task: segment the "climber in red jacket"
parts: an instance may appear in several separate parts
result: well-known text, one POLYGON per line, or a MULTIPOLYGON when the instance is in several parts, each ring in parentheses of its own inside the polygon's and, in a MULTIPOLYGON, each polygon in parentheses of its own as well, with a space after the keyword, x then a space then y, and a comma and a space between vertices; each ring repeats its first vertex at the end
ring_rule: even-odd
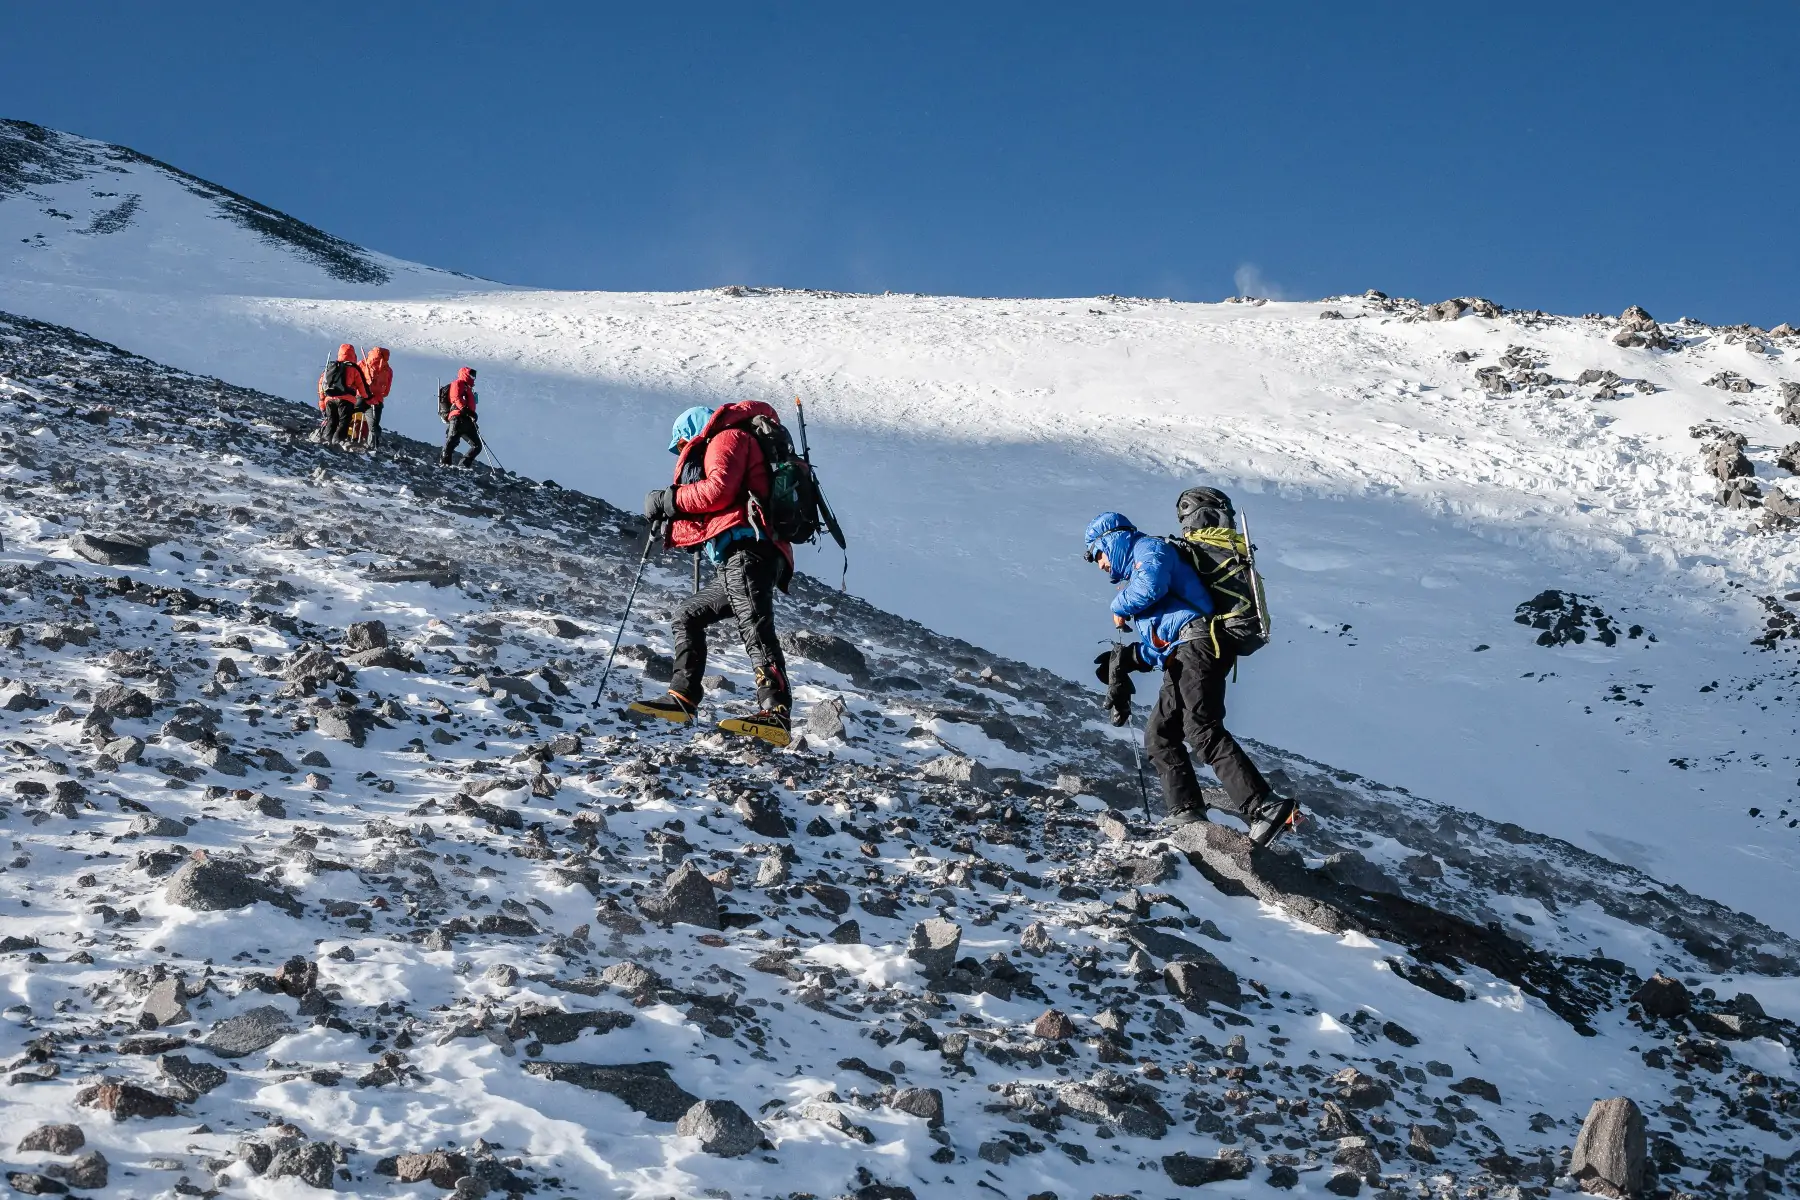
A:
POLYGON ((368 399, 368 386, 353 345, 346 343, 339 346, 336 359, 329 363, 319 379, 318 390, 321 410, 325 417, 325 443, 335 445, 341 445, 348 431, 351 416, 357 404, 368 399))
POLYGON ((447 433, 441 459, 441 466, 451 466, 459 443, 466 440, 470 446, 460 464, 466 468, 472 467, 483 449, 479 433, 476 413, 477 395, 474 384, 476 376, 475 368, 464 366, 459 369, 457 378, 449 385, 449 411, 445 418, 447 433))
POLYGON ((373 347, 361 364, 367 388, 367 397, 356 409, 363 414, 368 449, 379 450, 381 422, 384 403, 392 388, 392 370, 388 363, 389 351, 383 347, 373 347))

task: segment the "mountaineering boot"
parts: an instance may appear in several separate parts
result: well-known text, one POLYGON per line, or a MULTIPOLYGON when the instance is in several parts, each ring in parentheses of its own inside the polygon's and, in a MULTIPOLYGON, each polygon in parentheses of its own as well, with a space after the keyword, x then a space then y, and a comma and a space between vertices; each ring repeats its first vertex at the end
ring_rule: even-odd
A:
POLYGON ((754 737, 778 747, 786 747, 790 742, 791 725, 788 710, 783 706, 763 710, 745 718, 729 718, 718 723, 718 728, 725 732, 754 737))
POLYGON ((1257 848, 1265 847, 1293 824, 1298 810, 1298 803, 1294 798, 1279 796, 1270 792, 1253 805, 1249 834, 1250 841, 1257 848))
POLYGON ((1177 828, 1194 823, 1204 823, 1208 821, 1208 811, 1205 807, 1197 808, 1174 809, 1168 812, 1165 819, 1166 825, 1171 828, 1177 828))
POLYGON ((664 698, 638 701, 629 705, 627 711, 641 715, 655 717, 678 724, 689 724, 697 713, 697 706, 678 693, 669 690, 664 698))

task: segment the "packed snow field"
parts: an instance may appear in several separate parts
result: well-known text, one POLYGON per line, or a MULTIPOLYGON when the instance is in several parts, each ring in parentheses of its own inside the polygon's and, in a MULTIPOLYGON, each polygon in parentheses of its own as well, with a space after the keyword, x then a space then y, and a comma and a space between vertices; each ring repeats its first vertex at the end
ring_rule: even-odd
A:
MULTIPOLYGON (((1784 474, 1796 470, 1800 342, 1781 331, 1424 305, 1374 294, 1315 304, 980 300, 731 289, 679 295, 567 294, 506 288, 376 255, 135 153, 12 122, 0 124, 0 304, 220 378, 195 378, 20 317, 0 329, 7 742, 13 858, 0 877, 9 1072, 0 1136, 16 1191, 292 1196, 308 1185, 376 1195, 858 1196, 1163 1196, 1217 1178, 1231 1194, 1531 1192, 1567 1185, 1575 1133, 1595 1098, 1633 1096, 1649 1118, 1647 1165, 1661 1188, 1717 1196, 1793 1184, 1800 952, 1797 550, 1784 474), (915 624, 805 577, 782 607, 806 737, 789 753, 620 722, 621 700, 667 676, 666 614, 685 586, 685 564, 658 563, 608 703, 586 706, 643 533, 611 507, 666 481, 666 423, 687 403, 803 394, 826 486, 852 533, 851 590, 915 624), (1105 588, 1079 560, 1079 529, 1103 507, 1166 527, 1174 493, 1195 481, 1226 486, 1249 514, 1275 601, 1278 637, 1233 686, 1233 723, 1312 814, 1285 853, 1253 857, 1221 826, 1168 838, 1140 820, 1130 743, 1098 721, 1081 679, 1105 632, 1105 588), (481 368, 483 426, 511 472, 442 476, 416 443, 373 462, 308 444, 310 381, 344 338, 395 351, 388 428, 434 436, 434 385, 461 361, 481 368)), ((719 691, 748 697, 747 664, 728 650, 719 691)))

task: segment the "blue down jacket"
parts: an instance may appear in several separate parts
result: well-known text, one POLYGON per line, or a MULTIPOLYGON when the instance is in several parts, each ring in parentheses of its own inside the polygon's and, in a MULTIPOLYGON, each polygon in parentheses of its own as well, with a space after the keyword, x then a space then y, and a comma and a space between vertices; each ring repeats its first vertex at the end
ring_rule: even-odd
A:
POLYGON ((1088 526, 1086 540, 1090 558, 1104 551, 1110 565, 1110 579, 1115 584, 1124 584, 1111 603, 1111 612, 1130 621, 1139 638, 1143 659, 1152 666, 1160 668, 1188 624, 1213 614, 1212 598, 1199 577, 1174 549, 1160 539, 1140 532, 1120 513, 1103 513, 1088 526))

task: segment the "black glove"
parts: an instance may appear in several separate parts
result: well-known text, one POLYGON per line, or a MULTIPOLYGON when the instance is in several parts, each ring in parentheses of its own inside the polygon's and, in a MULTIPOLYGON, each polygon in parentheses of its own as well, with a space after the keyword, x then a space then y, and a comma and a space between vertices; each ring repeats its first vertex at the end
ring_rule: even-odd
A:
POLYGON ((654 489, 646 494, 644 506, 644 515, 647 520, 656 523, 672 521, 680 515, 675 502, 674 488, 654 489))
POLYGON ((1115 673, 1148 672, 1154 669, 1143 659, 1140 645, 1134 642, 1115 645, 1097 655, 1094 659, 1096 679, 1103 684, 1110 684, 1115 673))
POLYGON ((1135 694, 1135 686, 1130 677, 1133 672, 1149 670, 1136 643, 1112 646, 1095 658, 1097 676, 1107 689, 1104 705, 1114 726, 1123 726, 1130 721, 1132 699, 1135 694))

